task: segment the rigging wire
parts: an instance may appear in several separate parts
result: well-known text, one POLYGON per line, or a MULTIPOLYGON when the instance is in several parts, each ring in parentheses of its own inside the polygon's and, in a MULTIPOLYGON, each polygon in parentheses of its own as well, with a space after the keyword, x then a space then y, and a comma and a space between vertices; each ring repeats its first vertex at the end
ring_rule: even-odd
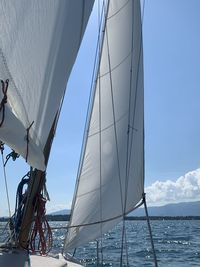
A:
POLYGON ((8 189, 7 174, 6 176, 5 162, 3 154, 4 146, 4 145, 1 141, 0 145, 1 155, 3 167, 3 173, 5 186, 6 192, 7 202, 8 206, 9 218, 11 218, 11 211, 10 202, 8 189))
MULTIPOLYGON (((121 249, 120 266, 122 266, 123 256, 123 246, 124 242, 125 226, 125 219, 124 221, 125 214, 127 189, 125 195, 125 200, 123 204, 123 197, 122 184, 120 167, 119 156, 119 150, 117 138, 116 120, 115 113, 114 94, 113 88, 112 73, 111 63, 110 52, 109 41, 108 34, 108 30, 106 26, 105 30, 106 38, 107 49, 108 63, 109 70, 110 84, 111 95, 112 107, 113 119, 114 133, 115 143, 116 145, 117 161, 118 174, 120 189, 120 193, 122 210, 123 218, 123 223, 122 240, 121 245, 122 243, 121 249)), ((127 266, 129 266, 127 244, 126 242, 126 255, 127 266)), ((118 13, 117 11, 116 15, 118 13)), ((126 237, 125 240, 126 241, 126 237)))
POLYGON ((154 245, 152 232, 151 229, 150 221, 149 217, 148 212, 146 201, 146 197, 144 193, 143 195, 143 199, 145 211, 147 220, 148 227, 150 236, 151 243, 153 254, 154 259, 155 267, 158 267, 157 259, 154 245))
MULTIPOLYGON (((94 63, 91 81, 90 90, 89 100, 88 102, 86 119, 84 129, 84 133, 82 145, 81 150, 81 154, 78 169, 76 182, 75 187, 75 193, 72 202, 71 210, 72 210, 71 218, 74 216, 73 215, 73 207, 74 207, 77 194, 78 190, 79 180, 81 171, 83 164, 83 158, 85 151, 87 145, 88 137, 87 135, 89 130, 88 130, 91 118, 91 109, 92 111, 94 101, 91 101, 94 99, 95 93, 95 86, 97 82, 97 79, 96 79, 98 71, 100 67, 100 58, 98 57, 99 51, 99 43, 102 51, 102 45, 104 36, 104 34, 102 39, 101 32, 102 28, 104 32, 104 27, 105 27, 103 19, 103 13, 104 11, 102 7, 101 13, 99 26, 98 33, 97 42, 95 52, 94 63)), ((63 246, 62 255, 64 252, 65 246, 63 246)), ((66 242, 67 237, 67 233, 65 239, 66 242)), ((70 220, 69 225, 71 224, 71 219, 70 220)), ((71 227, 72 228, 74 228, 74 226, 71 227)), ((69 229, 70 227, 66 227, 69 229)))
MULTIPOLYGON (((1 140, 0 142, 0 146, 2 162, 3 168, 3 173, 5 186, 7 201, 8 207, 9 219, 10 223, 9 221, 9 226, 13 225, 12 224, 11 218, 11 216, 12 218, 11 213, 10 198, 9 197, 8 186, 6 170, 5 166, 5 162, 3 153, 4 149, 4 144, 1 140)), ((11 244, 14 240, 13 239, 12 229, 13 231, 14 230, 14 236, 15 238, 15 229, 14 229, 10 227, 7 229, 9 229, 9 233, 11 244)))
MULTIPOLYGON (((107 50, 108 64, 109 72, 110 88, 111 94, 112 110, 113 120, 114 136, 116 148, 117 160, 117 164, 118 176, 120 188, 120 196, 122 212, 123 212, 123 200, 122 185, 121 174, 120 170, 119 153, 117 138, 116 120, 115 113, 114 96, 113 87, 113 83, 111 69, 111 61, 110 52, 109 41, 108 34, 107 23, 105 29, 106 40, 107 50)), ((110 1, 109 2, 110 4, 110 1)))
MULTIPOLYGON (((151 229, 150 220, 148 214, 148 212, 146 202, 146 198, 144 192, 142 197, 146 214, 147 222, 150 236, 152 249, 154 258, 155 267, 158 267, 158 265, 155 251, 152 233, 151 229)), ((140 47, 139 58, 137 67, 136 86, 136 90, 134 104, 134 111, 131 125, 133 128, 134 130, 134 124, 136 108, 136 102, 138 86, 139 73, 140 59, 142 52, 142 29, 141 31, 141 40, 140 47)), ((143 5, 141 17, 141 27, 143 28, 144 15, 145 5, 145 0, 143 0, 143 5)), ((128 171, 127 180, 129 176, 130 167, 131 153, 132 151, 130 150, 129 160, 128 165, 128 171)), ((144 147, 143 150, 143 180, 145 175, 144 165, 145 161, 144 152, 144 147)), ((143 148, 144 146, 144 120, 143 122, 143 148)), ((130 147, 132 147, 133 139, 133 130, 132 132, 131 139, 131 143, 130 147)), ((127 190, 128 188, 128 183, 127 185, 127 190)), ((144 185, 144 180, 143 183, 144 185)))
MULTIPOLYGON (((128 162, 130 161, 130 157, 129 153, 131 153, 130 148, 130 120, 132 93, 132 79, 133 61, 133 41, 134 33, 133 35, 134 11, 134 3, 133 1, 131 2, 132 8, 132 27, 131 46, 131 53, 132 57, 131 58, 130 75, 129 94, 128 114, 128 124, 127 135, 126 154, 126 167, 125 186, 125 200, 123 213, 124 215, 126 210, 127 196, 129 175, 128 166, 128 162)), ((124 218, 123 217, 122 236, 121 244, 121 249, 120 266, 122 266, 123 262, 123 255, 124 245, 124 241, 126 234, 126 227, 124 218)), ((127 244, 125 239, 125 245, 127 261, 128 261, 127 244)), ((135 93, 136 95, 137 89, 137 88, 136 88, 135 93)))
MULTIPOLYGON (((147 221, 149 231, 151 242, 151 243, 153 254, 155 267, 158 267, 158 265, 156 253, 154 245, 153 237, 151 228, 150 219, 148 213, 148 211, 146 201, 146 195, 147 194, 143 193, 143 199, 144 205, 147 221)), ((145 5, 146 0, 143 0, 142 18, 142 27, 143 29, 144 21, 145 5)), ((144 168, 143 170, 144 176, 145 178, 145 167, 144 169, 145 164, 145 151, 144 149, 143 158, 143 163, 144 161, 143 168, 144 168)), ((143 122, 143 139, 145 142, 145 135, 144 128, 145 130, 144 124, 144 120, 143 122)))
MULTIPOLYGON (((102 130, 102 123, 101 118, 102 120, 101 113, 101 82, 100 67, 99 70, 97 79, 99 80, 99 155, 100 159, 99 166, 100 174, 99 172, 100 182, 100 187, 99 191, 100 195, 100 219, 102 222, 103 218, 103 214, 102 216, 103 211, 102 202, 102 130)), ((104 11, 106 10, 105 5, 105 1, 103 1, 102 6, 102 16, 101 18, 100 9, 100 0, 98 0, 98 25, 99 31, 101 28, 101 23, 103 15, 104 15, 104 24, 103 31, 102 30, 103 35, 104 35, 106 24, 106 15, 108 11, 108 5, 107 7, 107 11, 104 11), (103 11, 106 13, 104 14, 103 11)), ((100 245, 101 265, 102 267, 103 261, 103 234, 102 223, 100 223, 100 230, 101 234, 100 245)), ((101 47, 103 46, 99 41, 98 46, 98 53, 99 59, 101 58, 101 54, 102 52, 101 47)), ((97 266, 99 266, 99 252, 98 254, 99 246, 99 241, 97 241, 97 266)))
MULTIPOLYGON (((132 57, 130 71, 130 80, 129 101, 128 126, 127 137, 127 146, 126 151, 127 149, 126 164, 126 169, 125 190, 125 194, 124 213, 122 214, 125 214, 127 200, 129 179, 130 167, 131 158, 132 150, 131 151, 133 140, 133 130, 138 130, 134 128, 135 115, 136 111, 136 104, 138 88, 139 71, 141 55, 142 51, 142 27, 143 23, 144 13, 145 0, 144 0, 143 5, 143 7, 141 17, 141 29, 139 55, 136 72, 136 86, 134 98, 133 113, 132 121, 131 118, 131 109, 132 103, 131 105, 132 94, 133 72, 132 74, 133 68, 133 43, 134 39, 133 30, 132 31, 132 38, 131 51, 132 57), (131 133, 130 135, 130 131, 131 129, 131 133)), ((120 263, 122 267, 122 263, 124 244, 124 238, 125 240, 125 245, 127 260, 127 265, 128 263, 128 254, 126 238, 126 231, 125 220, 123 220, 122 241, 122 246, 120 263)), ((132 17, 134 20, 134 3, 136 3, 132 1, 132 17)), ((143 151, 144 149, 144 136, 143 138, 143 151)), ((134 24, 134 21, 132 21, 132 28, 134 24)))
MULTIPOLYGON (((84 138, 84 140, 82 148, 82 154, 80 163, 79 167, 78 176, 76 187, 76 194, 81 170, 82 168, 84 150, 86 147, 87 142, 87 138, 84 138)), ((109 47, 108 40, 108 34, 106 26, 105 29, 107 39, 108 55, 109 66, 110 70, 109 72, 110 76, 111 90, 111 94, 113 98, 112 86, 111 66, 110 61, 109 47)), ((112 100, 112 104, 113 110, 112 108, 114 121, 116 147, 118 153, 118 148, 116 130, 115 112, 114 103, 113 99, 112 100)), ((70 225, 67 229, 82 226, 93 225, 97 223, 103 223, 102 219, 101 217, 101 221, 93 223, 86 224, 80 225, 70 225)), ((87 118, 85 129, 85 136, 88 132, 87 130, 86 132, 86 127, 88 126, 91 119, 91 116, 87 116, 88 120, 87 118)), ((126 254, 128 255, 127 251, 127 242, 125 224, 124 225, 124 237, 126 245, 126 254)), ((136 90, 137 91, 138 78, 138 74, 139 64, 140 60, 139 60, 137 69, 136 90)), ((93 106, 93 105, 88 104, 88 113, 92 110, 93 106)), ((126 204, 123 208, 123 198, 121 202, 122 204, 123 213, 124 217, 126 212, 124 210, 126 206, 126 204)), ((128 125, 128 132, 131 129, 135 130, 133 127, 135 126, 128 125)), ((101 114, 100 116, 99 114, 100 122, 100 126, 99 124, 100 131, 99 131, 101 136, 101 114)), ((93 96, 92 93, 90 96, 90 100, 94 98, 95 94, 95 92, 93 92, 93 96)), ((130 169, 130 165, 131 151, 130 154, 128 165, 129 167, 126 169, 130 169)), ((99 86, 99 98, 101 101, 100 84, 99 86)), ((120 167, 118 163, 118 167, 119 177, 120 175, 120 167)), ((128 185, 128 181, 126 181, 126 193, 127 191, 128 185)), ((98 70, 99 67, 95 68, 93 73, 95 73, 95 70, 98 70)), ((143 18, 144 12, 143 12, 142 16, 142 20, 143 22, 143 18)), ((119 162, 119 155, 117 155, 117 158, 119 162)), ((128 256, 127 257, 127 265, 129 264, 128 261, 128 256)), ((100 153, 100 162, 101 160, 101 151, 100 153)), ((140 46, 140 54, 141 52, 141 44, 140 46)), ((134 107, 134 115, 135 113, 135 105, 134 107)), ((100 83, 100 76, 99 78, 99 85, 100 83)), ((122 185, 120 186, 121 190, 122 190, 122 185)), ((101 143, 101 137, 100 138, 100 145, 101 143)), ((144 4, 143 6, 143 11, 144 11, 144 4)), ((101 107, 101 105, 100 104, 99 111, 101 107)), ((101 162, 100 164, 100 170, 101 168, 101 162)), ((100 47, 97 47, 97 51, 98 49, 100 47)), ((132 143, 132 138, 131 140, 131 145, 132 143)), ((101 149, 101 144, 100 146, 100 151, 101 149)), ((120 180, 120 185, 121 183, 121 178, 120 180)), ((101 197, 101 192, 100 194, 100 199, 101 197)), ((136 98, 135 96, 135 100, 136 102, 136 98)), ((135 117, 133 114, 133 118, 135 117)), ((122 195, 121 193, 121 197, 122 199, 122 195)), ((125 201, 124 205, 126 202, 126 199, 125 201)), ((101 176, 100 179, 101 180, 101 176)), ((101 185, 101 181, 100 182, 101 185)))

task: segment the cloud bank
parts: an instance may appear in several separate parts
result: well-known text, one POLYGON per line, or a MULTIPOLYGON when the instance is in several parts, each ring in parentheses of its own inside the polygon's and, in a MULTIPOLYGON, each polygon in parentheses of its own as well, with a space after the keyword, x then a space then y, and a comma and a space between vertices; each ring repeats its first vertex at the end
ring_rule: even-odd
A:
POLYGON ((154 182, 151 186, 146 187, 146 193, 147 201, 150 206, 158 206, 163 205, 169 203, 174 203, 190 201, 196 201, 200 200, 200 168, 193 171, 191 171, 182 176, 175 181, 168 180, 163 182, 159 181, 154 182))
MULTIPOLYGON (((195 170, 191 171, 180 177, 174 181, 170 180, 164 181, 155 181, 152 185, 145 188, 148 206, 160 206, 171 203, 186 202, 196 201, 200 200, 200 168, 195 170)), ((52 204, 51 202, 47 202, 47 213, 49 213, 60 210, 67 209, 71 209, 71 202, 64 204, 52 204)))

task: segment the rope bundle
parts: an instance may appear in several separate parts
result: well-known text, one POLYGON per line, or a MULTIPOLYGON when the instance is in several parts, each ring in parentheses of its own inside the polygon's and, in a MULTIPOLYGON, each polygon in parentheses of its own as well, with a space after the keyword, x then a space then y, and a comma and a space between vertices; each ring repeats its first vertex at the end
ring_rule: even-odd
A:
POLYGON ((45 216, 46 211, 45 207, 46 201, 47 200, 41 196, 43 195, 38 195, 36 201, 36 215, 30 240, 30 248, 33 253, 38 252, 42 255, 46 255, 50 250, 52 247, 52 242, 53 244, 52 238, 52 234, 51 229, 47 220, 45 216))

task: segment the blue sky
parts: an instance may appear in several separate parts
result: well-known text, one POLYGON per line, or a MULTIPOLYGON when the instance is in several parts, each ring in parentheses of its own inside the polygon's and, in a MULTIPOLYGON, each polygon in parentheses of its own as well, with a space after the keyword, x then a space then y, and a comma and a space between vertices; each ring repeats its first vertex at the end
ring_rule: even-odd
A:
MULTIPOLYGON (((146 191, 152 196, 161 189, 165 192, 162 199, 154 197, 149 199, 150 204, 161 204, 172 201, 200 199, 200 156, 200 126, 199 121, 200 107, 199 103, 200 95, 200 54, 199 50, 200 44, 199 30, 200 26, 200 18, 199 14, 200 0, 146 0, 143 27, 144 53, 145 114, 145 150, 146 176, 145 181, 146 191), (173 191, 173 196, 170 200, 166 196, 173 191)), ((49 210, 64 208, 69 206, 72 199, 82 142, 83 132, 90 89, 96 41, 97 20, 96 15, 92 16, 74 68, 69 81, 63 108, 54 142, 47 172, 47 184, 51 199, 48 205, 49 210)), ((14 208, 16 187, 20 179, 28 169, 20 159, 15 163, 9 162, 8 175, 8 184, 12 206, 14 208)), ((6 202, 0 202, 0 216, 6 212, 6 202)), ((2 192, 1 200, 6 194, 2 192)), ((2 189, 2 178, 0 185, 2 189)))
POLYGON ((146 150, 146 180, 147 184, 152 183, 152 179, 173 179, 189 171, 199 167, 200 160, 199 117, 200 111, 199 98, 200 92, 199 88, 200 76, 200 56, 199 49, 200 45, 199 32, 200 20, 199 15, 200 1, 196 0, 186 1, 188 0, 151 0, 146 1, 144 23, 144 40, 145 92, 146 150))

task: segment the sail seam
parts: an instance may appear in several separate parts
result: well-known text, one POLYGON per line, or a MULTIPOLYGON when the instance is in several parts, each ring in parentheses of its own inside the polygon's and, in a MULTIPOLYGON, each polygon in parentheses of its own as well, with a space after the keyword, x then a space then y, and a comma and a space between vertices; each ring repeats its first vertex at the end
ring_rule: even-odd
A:
MULTIPOLYGON (((130 1, 130 0, 128 0, 124 5, 113 14, 109 17, 107 18, 108 20, 115 16, 122 10, 123 10, 130 1)), ((132 1, 134 0, 131 0, 132 1)))
MULTIPOLYGON (((114 122, 101 130, 101 132, 103 132, 114 126, 114 124, 115 124, 119 123, 128 113, 127 111, 125 114, 120 117, 122 118, 119 118, 119 119, 115 121, 115 123, 114 122)), ((100 133, 100 131, 98 131, 93 133, 89 135, 87 136, 90 137, 91 137, 100 133)))
POLYGON ((129 52, 127 56, 125 58, 124 56, 124 60, 123 58, 120 63, 115 66, 110 70, 104 73, 100 76, 101 78, 111 73, 116 69, 122 65, 130 56, 132 53, 133 52, 129 52))
MULTIPOLYGON (((88 192, 77 195, 77 197, 82 197, 94 192, 99 191, 100 187, 99 187, 97 188, 96 188, 88 192)), ((83 174, 83 175, 80 176, 82 177, 86 175, 87 174, 83 174)), ((105 185, 102 185, 103 188, 105 185)))
POLYGON ((143 203, 143 198, 140 203, 126 212, 125 214, 118 215, 114 217, 109 218, 101 221, 99 221, 88 223, 76 225, 70 225, 66 227, 67 229, 79 227, 88 226, 94 225, 102 223, 104 223, 118 219, 123 217, 123 215, 126 215, 134 210, 138 208, 142 205, 143 205, 144 201, 143 203))

